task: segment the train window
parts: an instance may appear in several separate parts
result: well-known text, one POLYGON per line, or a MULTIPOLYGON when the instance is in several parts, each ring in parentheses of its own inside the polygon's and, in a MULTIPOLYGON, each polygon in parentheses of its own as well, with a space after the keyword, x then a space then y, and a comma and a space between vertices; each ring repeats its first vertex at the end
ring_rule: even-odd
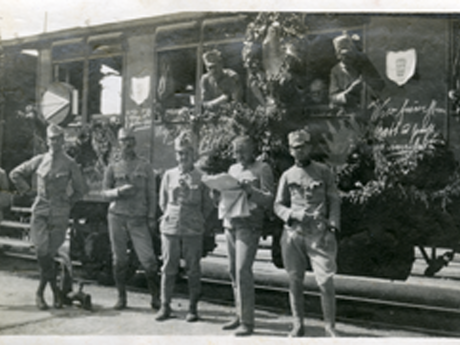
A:
POLYGON ((63 82, 72 86, 74 90, 74 103, 72 111, 73 114, 81 116, 83 98, 83 65, 84 65, 82 61, 77 61, 73 62, 61 63, 55 65, 54 72, 54 81, 63 82))
MULTIPOLYGON (((221 44, 204 44, 204 51, 205 53, 212 50, 216 50, 219 51, 222 59, 222 67, 230 73, 236 73, 238 76, 239 85, 237 86, 240 88, 239 93, 238 99, 231 99, 234 101, 245 102, 245 78, 246 72, 243 63, 241 52, 243 48, 243 41, 238 41, 240 42, 221 44)), ((205 98, 207 93, 206 90, 201 90, 203 96, 205 96, 203 100, 201 100, 205 102, 210 100, 205 98)), ((209 73, 208 72, 205 65, 203 62, 203 74, 209 73)))
POLYGON ((182 122, 187 120, 188 111, 194 109, 195 101, 196 68, 197 64, 196 59, 196 49, 179 49, 181 50, 167 51, 158 53, 158 68, 157 93, 156 98, 161 105, 164 111, 164 120, 168 122, 182 122))
MULTIPOLYGON (((333 39, 344 32, 338 29, 336 31, 332 30, 325 32, 308 35, 308 46, 306 58, 307 84, 307 93, 308 97, 307 106, 307 112, 316 115, 326 115, 331 110, 329 106, 329 91, 331 71, 338 62, 333 45, 333 39)), ((355 44, 358 49, 362 51, 362 30, 358 29, 347 30, 348 34, 355 39, 355 44)))
POLYGON ((95 115, 114 116, 121 116, 122 98, 122 57, 111 57, 107 58, 93 59, 89 61, 89 78, 88 101, 88 113, 90 117, 95 115))

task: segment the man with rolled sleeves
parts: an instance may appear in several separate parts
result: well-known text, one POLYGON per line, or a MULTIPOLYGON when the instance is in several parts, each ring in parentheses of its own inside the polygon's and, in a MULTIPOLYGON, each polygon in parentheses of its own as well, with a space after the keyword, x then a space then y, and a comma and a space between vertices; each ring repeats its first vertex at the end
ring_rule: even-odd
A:
POLYGON ((281 244, 283 259, 289 278, 289 291, 291 310, 294 318, 293 327, 290 337, 299 337, 304 335, 304 309, 303 281, 309 258, 321 293, 321 301, 325 325, 326 336, 336 336, 335 325, 335 293, 333 279, 336 269, 336 256, 337 248, 335 233, 339 229, 340 221, 340 199, 335 183, 333 174, 327 166, 311 160, 309 156, 311 151, 311 136, 307 131, 299 130, 290 133, 288 137, 290 153, 295 160, 295 165, 283 173, 280 179, 274 206, 274 211, 285 223, 281 244))
MULTIPOLYGON (((223 224, 225 231, 228 255, 228 268, 233 287, 236 310, 236 314, 234 318, 222 326, 223 330, 235 330, 234 336, 248 336, 253 333, 255 324, 255 299, 253 267, 262 230, 265 211, 272 207, 274 182, 272 170, 267 163, 255 159, 255 144, 250 136, 243 135, 234 139, 232 143, 233 155, 236 161, 228 170, 228 174, 238 180, 245 197, 250 205, 249 214, 240 214, 224 217, 223 224)), ((214 197, 218 197, 217 193, 214 197)))
POLYGON ((86 186, 80 170, 76 162, 64 152, 64 132, 59 126, 51 124, 47 129, 47 136, 48 152, 34 157, 30 160, 23 163, 11 171, 10 177, 19 192, 25 194, 31 192, 31 188, 27 181, 35 173, 37 177, 37 195, 32 207, 31 228, 31 238, 35 246, 40 275, 40 280, 36 295, 36 305, 41 310, 47 310, 48 306, 44 298, 44 291, 49 281, 53 294, 53 304, 55 308, 62 308, 62 300, 56 281, 56 272, 54 258, 59 248, 64 242, 68 225, 70 209, 86 193, 86 186), (69 184, 72 188, 72 194, 68 193, 69 184))
POLYGON ((120 148, 120 157, 115 161, 109 164, 104 174, 103 187, 103 195, 111 201, 108 214, 109 233, 113 258, 113 267, 114 277, 118 293, 118 299, 113 309, 120 310, 127 308, 126 276, 128 267, 128 259, 127 248, 130 239, 140 262, 145 271, 148 287, 151 294, 151 308, 159 309, 157 263, 150 230, 155 227, 156 203, 156 188, 154 172, 150 164, 137 156, 135 152, 135 139, 133 131, 128 128, 121 128, 118 133, 118 137, 120 148))
POLYGON ((160 225, 163 261, 161 285, 161 308, 156 317, 156 321, 162 321, 171 317, 171 309, 170 305, 181 257, 185 260, 189 292, 189 310, 186 318, 186 322, 193 322, 198 320, 197 306, 201 291, 201 272, 200 261, 202 256, 203 234, 205 230, 205 221, 214 207, 210 197, 208 189, 201 180, 203 175, 194 165, 194 140, 191 132, 182 132, 176 139, 174 143, 175 153, 178 166, 166 171, 162 179, 159 198, 159 205, 164 214, 160 225))
POLYGON ((214 49, 203 54, 203 60, 208 72, 203 75, 201 79, 201 96, 203 103, 203 107, 206 109, 215 109, 219 106, 231 102, 241 102, 242 98, 242 88, 238 74, 234 71, 227 68, 223 68, 222 56, 220 51, 214 49))

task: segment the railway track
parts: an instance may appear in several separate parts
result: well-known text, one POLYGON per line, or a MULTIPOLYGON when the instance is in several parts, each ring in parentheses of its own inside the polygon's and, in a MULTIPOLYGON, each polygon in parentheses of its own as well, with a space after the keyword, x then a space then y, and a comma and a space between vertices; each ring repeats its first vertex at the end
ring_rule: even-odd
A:
MULTIPOLYGON (((342 294, 338 290, 337 297, 337 321, 368 328, 384 330, 397 330, 415 332, 437 337, 460 337, 460 308, 453 306, 439 306, 405 302, 365 296, 342 294)), ((212 255, 203 260, 203 300, 218 304, 229 305, 233 303, 232 289, 230 282, 226 277, 226 271, 222 269, 226 264, 225 258, 220 255, 212 255), (216 275, 214 271, 218 271, 223 274, 216 275)), ((256 276, 256 308, 284 315, 289 315, 288 287, 277 284, 270 286, 261 283, 262 279, 257 279, 263 261, 258 261, 255 268, 256 276)), ((321 310, 319 293, 313 289, 305 289, 305 309, 307 317, 321 318, 321 310)), ((17 261, 17 272, 21 272, 20 267, 29 265, 29 269, 24 270, 24 274, 36 275, 31 262, 34 255, 7 251, 2 253, 17 261)), ((133 282, 130 289, 140 292, 147 291, 143 275, 139 274, 133 282)), ((176 288, 176 292, 181 295, 187 296, 187 285, 184 276, 179 276, 176 288)), ((80 267, 76 264, 75 271, 75 288, 82 280, 82 273, 80 267)), ((97 282, 84 279, 87 284, 97 284, 97 282)), ((272 268, 280 274, 280 269, 272 268)), ((426 278, 426 280, 434 280, 434 278, 426 278)), ((376 280, 375 284, 382 283, 376 280)))

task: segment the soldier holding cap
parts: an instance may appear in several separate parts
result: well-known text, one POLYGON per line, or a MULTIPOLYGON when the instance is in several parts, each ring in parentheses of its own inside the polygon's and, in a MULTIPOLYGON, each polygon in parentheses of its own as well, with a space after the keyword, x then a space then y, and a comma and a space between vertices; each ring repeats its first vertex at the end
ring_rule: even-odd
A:
POLYGON ((233 142, 233 154, 236 161, 229 169, 228 173, 239 181, 247 199, 251 206, 249 215, 242 215, 224 219, 223 223, 225 230, 229 262, 229 272, 233 286, 236 309, 236 317, 224 325, 223 330, 235 330, 235 336, 247 336, 252 334, 254 329, 254 308, 255 298, 253 273, 252 269, 258 247, 259 240, 261 235, 265 211, 272 206, 274 181, 272 171, 269 165, 255 159, 255 148, 253 140, 248 136, 238 136, 233 142))
POLYGON ((193 133, 183 132, 175 139, 174 146, 178 166, 166 171, 162 179, 159 199, 160 207, 164 214, 160 225, 163 261, 161 285, 161 308, 156 317, 159 322, 171 318, 171 309, 170 304, 181 257, 185 260, 189 292, 189 310, 186 318, 186 322, 193 322, 198 320, 197 306, 201 290, 201 275, 200 260, 202 256, 203 235, 205 228, 205 221, 214 207, 210 198, 208 189, 201 180, 203 174, 193 164, 194 146, 193 133))
POLYGON ((36 295, 36 305, 41 311, 48 308, 43 294, 48 281, 52 289, 54 300, 53 304, 56 309, 62 307, 62 299, 56 283, 56 272, 54 258, 58 249, 64 242, 69 220, 69 215, 71 208, 86 193, 86 186, 80 170, 76 162, 64 152, 64 132, 59 126, 52 124, 47 129, 47 136, 48 152, 34 157, 30 160, 23 163, 11 171, 10 177, 20 193, 31 193, 31 188, 27 180, 35 173, 37 177, 37 196, 32 207, 31 228, 31 237, 35 247, 40 274, 40 280, 36 295), (68 193, 68 186, 71 185, 72 193, 68 193))
POLYGON ((144 269, 151 297, 151 308, 159 309, 157 263, 153 247, 152 237, 149 228, 153 229, 156 225, 156 188, 154 172, 150 164, 137 156, 135 152, 135 138, 132 129, 121 128, 118 133, 118 137, 121 153, 118 160, 109 164, 104 174, 103 187, 103 195, 111 201, 108 216, 109 231, 113 258, 113 268, 115 281, 118 292, 118 299, 114 307, 117 311, 127 308, 126 278, 128 264, 127 245, 130 238, 141 265, 144 269))
POLYGON ((223 66, 221 54, 219 50, 212 50, 203 54, 203 60, 208 72, 202 76, 201 83, 201 96, 204 108, 211 109, 219 105, 232 101, 242 102, 242 90, 238 74, 234 71, 230 69, 224 69, 223 66))
POLYGON ((335 293, 333 281, 333 276, 336 271, 336 255, 337 247, 335 235, 340 225, 340 200, 335 183, 333 174, 328 167, 310 159, 311 145, 310 133, 302 130, 289 133, 288 137, 290 152, 295 161, 295 165, 283 173, 280 179, 274 206, 274 210, 278 217, 284 221, 285 225, 281 240, 281 245, 284 264, 289 277, 291 310, 294 318, 293 327, 290 337, 299 337, 304 335, 304 327, 303 323, 304 309, 303 282, 308 260, 310 260, 321 294, 321 301, 325 324, 326 335, 335 337, 335 293))

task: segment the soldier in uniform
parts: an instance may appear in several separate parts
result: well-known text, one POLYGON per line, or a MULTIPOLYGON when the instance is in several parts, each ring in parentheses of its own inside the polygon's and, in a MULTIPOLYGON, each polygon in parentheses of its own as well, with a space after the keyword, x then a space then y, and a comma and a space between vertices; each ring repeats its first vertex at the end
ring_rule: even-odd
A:
POLYGON ((236 317, 224 325, 223 330, 235 330, 235 336, 247 336, 252 334, 254 329, 254 305, 255 301, 254 290, 254 283, 252 267, 254 262, 262 229, 265 211, 272 206, 274 180, 272 171, 268 164, 256 160, 254 153, 255 148, 252 139, 248 136, 239 136, 233 142, 233 154, 236 161, 229 169, 228 173, 238 180, 248 199, 252 205, 249 216, 237 216, 229 218, 224 218, 224 225, 226 237, 229 262, 229 271, 232 282, 236 307, 236 317))
POLYGON ((363 86, 367 86, 372 95, 377 96, 376 92, 380 92, 384 86, 384 82, 373 65, 365 54, 359 51, 356 45, 348 34, 344 34, 334 38, 333 43, 337 58, 340 62, 331 69, 329 92, 330 99, 332 107, 341 109, 347 113, 358 112, 361 105, 361 93, 363 86))
POLYGON ((76 162, 63 151, 64 141, 64 134, 62 128, 52 124, 47 128, 47 138, 48 152, 36 156, 20 165, 11 171, 10 177, 19 192, 25 194, 31 192, 31 187, 27 181, 35 173, 37 177, 37 195, 32 207, 31 228, 31 238, 35 246, 40 274, 40 280, 36 295, 36 305, 41 310, 46 310, 48 306, 44 298, 44 291, 49 281, 53 294, 53 304, 55 308, 62 308, 62 297, 56 283, 56 271, 54 259, 59 247, 63 244, 68 226, 70 209, 86 193, 86 186, 80 170, 76 162), (70 184, 73 193, 69 195, 68 189, 70 184))
POLYGON ((221 53, 217 50, 212 50, 203 54, 203 59, 208 72, 202 76, 201 83, 201 90, 204 109, 212 109, 218 106, 232 101, 241 102, 242 98, 242 88, 240 84, 240 80, 238 74, 234 71, 230 69, 224 69, 223 67, 221 53))
POLYGON ((170 304, 181 257, 185 260, 189 292, 189 310, 186 316, 186 322, 194 322, 198 320, 197 306, 201 291, 201 272, 200 261, 202 256, 203 236, 205 229, 205 221, 214 207, 207 188, 201 180, 203 173, 194 166, 194 142, 192 132, 182 132, 176 139, 174 144, 176 158, 178 166, 166 171, 162 179, 159 198, 160 208, 164 212, 160 225, 163 261, 161 285, 161 308, 156 317, 156 321, 162 321, 171 317, 171 309, 170 304))
POLYGON ((298 337, 305 335, 303 322, 304 310, 303 280, 309 257, 321 294, 321 301, 325 324, 326 336, 336 336, 335 327, 335 293, 333 279, 336 269, 336 254, 337 248, 335 233, 339 229, 340 221, 340 200, 335 183, 333 174, 327 166, 311 160, 309 156, 311 149, 311 141, 310 134, 303 130, 290 133, 288 137, 290 152, 295 161, 295 165, 283 173, 280 179, 274 206, 274 211, 285 223, 283 234, 281 240, 282 253, 285 267, 289 277, 291 311, 294 317, 293 328, 289 336, 298 337))
POLYGON ((132 130, 127 128, 121 128, 118 133, 118 138, 121 151, 119 159, 109 164, 104 174, 103 187, 103 195, 111 201, 108 214, 108 221, 111 246, 113 257, 113 268, 115 281, 118 292, 118 299, 113 309, 120 310, 127 308, 126 278, 128 265, 127 245, 130 238, 139 260, 145 271, 148 286, 151 296, 151 306, 154 310, 159 308, 157 262, 153 247, 152 236, 149 228, 154 229, 156 225, 156 188, 154 172, 150 164, 137 156, 135 152, 135 138, 132 130))

